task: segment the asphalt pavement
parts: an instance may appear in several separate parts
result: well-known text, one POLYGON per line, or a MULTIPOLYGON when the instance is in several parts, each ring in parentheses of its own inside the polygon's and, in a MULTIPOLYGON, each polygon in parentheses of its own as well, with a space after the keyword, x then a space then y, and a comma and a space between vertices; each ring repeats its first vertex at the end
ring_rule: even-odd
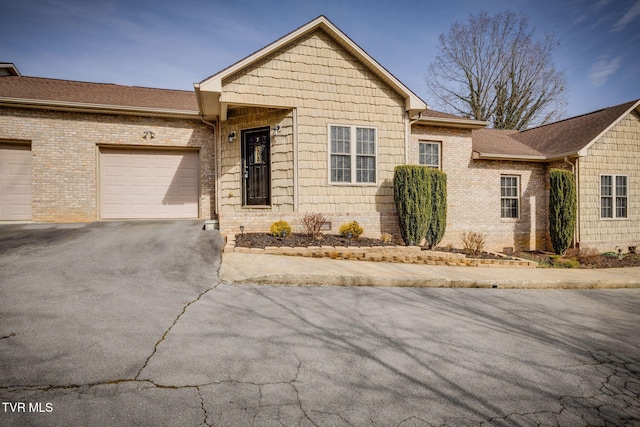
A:
MULTIPOLYGON (((148 221, 83 224, 0 226, 0 426, 25 425, 133 425, 234 426, 257 425, 335 426, 504 425, 637 425, 640 421, 640 329, 640 289, 497 289, 342 286, 279 286, 229 283, 224 269, 232 266, 226 253, 220 265, 222 241, 217 232, 203 231, 200 221, 148 221)), ((246 279, 259 264, 297 271, 289 257, 267 258, 244 258, 246 279)), ((368 266, 355 261, 324 260, 325 276, 348 277, 350 269, 368 266)), ((366 272, 371 276, 407 271, 400 265, 379 265, 366 272)))

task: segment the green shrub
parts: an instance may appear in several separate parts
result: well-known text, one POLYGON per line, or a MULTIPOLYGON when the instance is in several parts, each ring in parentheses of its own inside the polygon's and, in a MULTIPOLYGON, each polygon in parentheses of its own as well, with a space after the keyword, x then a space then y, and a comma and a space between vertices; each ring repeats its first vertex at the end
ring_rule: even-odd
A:
POLYGON ((399 165, 394 169, 394 198, 400 226, 401 236, 406 245, 418 244, 424 237, 429 248, 436 246, 441 240, 445 232, 446 220, 446 174, 438 170, 424 166, 408 165, 399 165))
POLYGON ((271 234, 276 237, 282 237, 282 232, 284 231, 285 232, 285 236, 289 236, 291 233, 291 228, 287 222, 282 220, 280 220, 275 222, 271 225, 270 230, 271 234))
POLYGON ((352 233, 352 238, 358 238, 363 233, 363 229, 356 221, 352 221, 352 222, 347 223, 340 226, 339 231, 340 235, 346 238, 348 233, 352 233))
POLYGON ((394 196, 401 234, 403 241, 408 245, 414 245, 419 243, 426 233, 431 214, 429 204, 431 200, 430 193, 430 176, 425 172, 428 168, 424 166, 406 165, 395 166, 394 175, 394 196))
POLYGON ((552 245, 556 254, 560 255, 564 254, 569 247, 573 238, 576 224, 576 211, 577 207, 576 187, 574 174, 568 170, 556 169, 550 169, 549 225, 550 236, 552 245))
POLYGON ((447 178, 445 173, 436 169, 430 169, 431 179, 431 217, 427 229, 425 238, 426 240, 426 246, 430 249, 434 248, 442 239, 444 235, 446 227, 447 205, 447 178))

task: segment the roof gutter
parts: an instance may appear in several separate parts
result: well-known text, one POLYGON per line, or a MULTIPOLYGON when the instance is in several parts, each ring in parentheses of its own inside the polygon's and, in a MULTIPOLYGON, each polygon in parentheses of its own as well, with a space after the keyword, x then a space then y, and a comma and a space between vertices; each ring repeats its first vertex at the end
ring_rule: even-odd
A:
POLYGON ((490 124, 486 121, 481 121, 469 119, 465 119, 461 118, 460 119, 450 118, 422 117, 420 116, 411 123, 422 122, 419 124, 426 124, 435 126, 452 127, 478 129, 486 128, 490 124))
POLYGON ((192 111, 156 108, 127 106, 97 104, 60 101, 39 100, 5 97, 0 97, 0 106, 7 106, 12 107, 66 111, 96 113, 121 114, 128 115, 145 115, 169 117, 182 118, 199 119, 200 115, 198 111, 192 111))
POLYGON ((477 151, 473 151, 472 156, 473 159, 490 160, 506 160, 517 161, 540 162, 544 162, 548 161, 547 156, 525 155, 508 154, 486 153, 482 153, 477 151))

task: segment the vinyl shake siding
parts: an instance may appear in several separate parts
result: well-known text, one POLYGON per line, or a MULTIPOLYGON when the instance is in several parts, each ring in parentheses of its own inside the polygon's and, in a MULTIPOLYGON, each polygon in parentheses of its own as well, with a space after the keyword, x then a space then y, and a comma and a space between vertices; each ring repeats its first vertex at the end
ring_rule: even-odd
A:
MULTIPOLYGON (((405 100, 322 30, 317 30, 223 80, 223 89, 220 101, 230 104, 266 106, 260 108, 230 107, 227 120, 222 124, 222 138, 234 130, 239 138, 240 130, 255 127, 280 125, 278 136, 272 136, 272 212, 290 213, 294 211, 293 195, 294 143, 293 114, 297 115, 298 160, 298 210, 301 214, 312 212, 343 215, 345 219, 350 215, 361 221, 368 221, 365 216, 396 212, 393 197, 393 171, 395 166, 405 162, 405 100), (331 183, 329 177, 329 125, 374 128, 376 133, 376 183, 331 183)), ((242 208, 240 169, 240 138, 234 144, 222 143, 221 200, 220 213, 239 212, 255 216, 256 208, 242 208)))
POLYGON ((603 250, 614 251, 616 246, 621 246, 626 252, 627 246, 637 246, 640 239, 640 114, 633 111, 624 117, 589 148, 586 156, 579 159, 578 175, 580 192, 579 209, 580 219, 580 237, 581 247, 593 247, 603 250), (601 218, 600 182, 600 175, 620 175, 627 176, 627 218, 601 218))

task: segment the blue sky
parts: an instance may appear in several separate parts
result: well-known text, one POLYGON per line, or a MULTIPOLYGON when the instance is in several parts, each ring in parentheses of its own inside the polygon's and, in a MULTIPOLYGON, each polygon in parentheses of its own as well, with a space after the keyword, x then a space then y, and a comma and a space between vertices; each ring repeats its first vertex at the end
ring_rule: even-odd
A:
POLYGON ((572 116, 640 98, 640 0, 471 0, 378 2, 374 1, 310 1, 180 0, 0 0, 0 62, 14 62, 23 75, 163 88, 193 90, 193 85, 320 15, 324 15, 399 79, 434 108, 438 107, 428 94, 424 78, 428 66, 437 53, 436 44, 438 35, 447 32, 454 20, 466 21, 469 15, 484 11, 493 14, 509 9, 528 14, 539 38, 551 31, 560 39, 560 45, 554 53, 555 64, 559 69, 566 70, 569 89, 566 115, 572 116))

